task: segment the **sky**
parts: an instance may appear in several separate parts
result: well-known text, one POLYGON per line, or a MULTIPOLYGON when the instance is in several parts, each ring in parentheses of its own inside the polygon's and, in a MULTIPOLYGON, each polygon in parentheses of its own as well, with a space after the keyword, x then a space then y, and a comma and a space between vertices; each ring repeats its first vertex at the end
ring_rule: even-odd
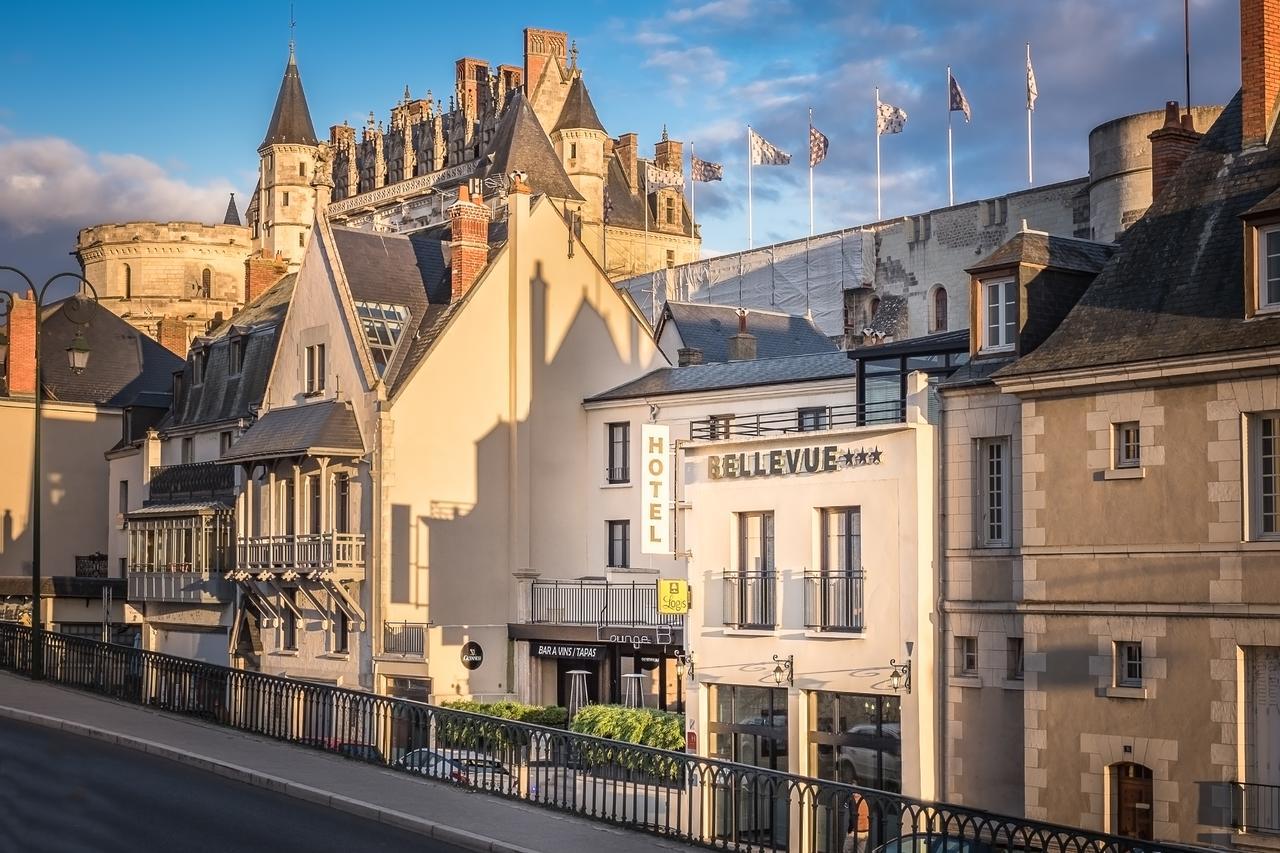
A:
MULTIPOLYGON (((455 58, 467 56, 520 65, 525 26, 564 30, 577 42, 586 85, 610 135, 634 131, 648 154, 664 129, 726 169, 723 183, 697 184, 696 208, 706 255, 747 248, 746 124, 794 157, 789 167, 753 168, 754 245, 804 237, 808 228, 807 112, 830 140, 829 158, 813 171, 817 233, 876 220, 874 90, 910 115, 903 133, 882 139, 883 217, 898 217, 947 205, 947 65, 972 104, 972 122, 953 117, 956 202, 994 196, 1026 187, 1025 45, 1029 41, 1040 95, 1035 112, 1035 178, 1038 185, 1085 175, 1089 129, 1121 115, 1162 108, 1167 99, 1185 100, 1182 3, 1177 0, 895 0, 651 0, 637 5, 589 0, 552 3, 497 0, 476 4, 337 3, 295 0, 297 57, 312 117, 321 138, 334 123, 362 127, 371 109, 383 122, 403 92, 449 99, 455 58)), ((7 9, 0 62, 0 265, 17 266, 38 280, 77 267, 71 254, 80 227, 136 219, 221 221, 231 191, 243 212, 256 180, 257 155, 288 54, 290 5, 287 1, 105 4, 65 0, 52 8, 30 2, 7 9)), ((1235 0, 1191 0, 1192 98, 1194 104, 1225 103, 1239 87, 1238 4, 1235 0)))

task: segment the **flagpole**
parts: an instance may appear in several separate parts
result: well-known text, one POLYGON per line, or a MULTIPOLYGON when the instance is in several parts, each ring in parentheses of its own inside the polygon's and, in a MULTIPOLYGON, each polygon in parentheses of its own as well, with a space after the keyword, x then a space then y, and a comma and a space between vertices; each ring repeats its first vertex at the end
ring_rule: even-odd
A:
MULTIPOLYGON (((1028 184, 1033 186, 1034 182, 1033 178, 1032 131, 1032 104, 1029 85, 1030 77, 1028 77, 1027 118, 1027 154, 1028 176, 1028 184)), ((1031 68, 1030 52, 1029 41, 1026 44, 1026 55, 1027 69, 1031 68)), ((1028 71, 1028 75, 1032 72, 1028 71)))
POLYGON ((875 90, 876 109, 875 110, 875 123, 876 143, 875 147, 876 155, 876 187, 877 209, 877 220, 882 219, 881 204, 881 184, 880 127, 879 109, 880 103, 878 86, 875 90))
POLYGON ((694 161, 696 160, 694 143, 690 141, 690 165, 689 169, 690 181, 690 205, 691 231, 696 230, 696 180, 694 174, 694 161))
POLYGON ((752 171, 751 167, 752 163, 751 148, 751 126, 748 124, 748 213, 749 248, 753 248, 753 223, 752 200, 752 171))
POLYGON ((952 131, 951 87, 952 83, 951 67, 947 66, 947 98, 948 102, 947 121, 947 143, 948 165, 948 184, 949 206, 954 205, 953 174, 952 131))
MULTIPOLYGON (((814 232, 814 211, 813 188, 813 157, 811 152, 809 159, 810 164, 809 169, 809 235, 812 236, 814 232)), ((813 126, 812 124, 813 112, 812 108, 809 108, 809 125, 810 133, 809 135, 810 145, 812 145, 812 134, 813 126)))

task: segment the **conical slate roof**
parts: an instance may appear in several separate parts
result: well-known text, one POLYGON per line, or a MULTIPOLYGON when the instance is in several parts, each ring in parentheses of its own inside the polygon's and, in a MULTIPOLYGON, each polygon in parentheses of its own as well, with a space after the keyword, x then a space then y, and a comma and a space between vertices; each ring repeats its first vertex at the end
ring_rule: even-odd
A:
POLYGON ((533 191, 554 198, 580 201, 585 200, 573 185, 527 99, 517 93, 499 122, 489 154, 481 160, 476 172, 479 177, 508 174, 517 170, 527 173, 529 184, 533 191))
POLYGON ((604 132, 604 128, 600 120, 580 74, 574 78, 559 118, 551 132, 566 129, 586 129, 604 132))
POLYGON ((223 224, 239 226, 242 224, 235 202, 234 193, 231 193, 224 219, 223 224))
POLYGON ((275 144, 294 144, 316 146, 318 142, 310 115, 294 55, 291 50, 269 127, 259 150, 275 144))

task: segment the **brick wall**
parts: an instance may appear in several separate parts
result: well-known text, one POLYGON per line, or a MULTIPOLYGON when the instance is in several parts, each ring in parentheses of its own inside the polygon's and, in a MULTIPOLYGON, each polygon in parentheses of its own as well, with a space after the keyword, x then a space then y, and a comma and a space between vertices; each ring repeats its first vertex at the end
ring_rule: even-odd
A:
POLYGON ((33 295, 29 293, 26 298, 15 298, 12 304, 8 325, 7 381, 9 395, 33 396, 35 389, 35 319, 36 309, 33 295))
POLYGON ((488 228, 493 212, 481 201, 472 201, 467 185, 460 187, 458 201, 448 209, 451 226, 451 301, 456 301, 466 294, 488 262, 488 228))
POLYGON ((1195 132, 1189 115, 1184 117, 1179 117, 1179 105, 1177 101, 1168 101, 1166 105, 1165 125, 1150 134, 1152 158, 1152 199, 1158 198, 1167 182, 1178 170, 1185 158, 1194 150, 1202 135, 1195 132))
POLYGON ((188 332, 186 324, 180 317, 169 315, 160 318, 157 329, 157 339, 162 346, 181 357, 186 357, 188 342, 188 332))
POLYGON ((1280 90, 1280 0, 1241 0, 1241 77, 1243 93, 1242 114, 1242 140, 1244 147, 1265 142, 1269 136, 1277 94, 1280 90))
POLYGON ((259 255, 248 258, 245 262, 245 295, 246 305, 253 302, 287 273, 288 268, 280 254, 273 257, 264 257, 259 255))

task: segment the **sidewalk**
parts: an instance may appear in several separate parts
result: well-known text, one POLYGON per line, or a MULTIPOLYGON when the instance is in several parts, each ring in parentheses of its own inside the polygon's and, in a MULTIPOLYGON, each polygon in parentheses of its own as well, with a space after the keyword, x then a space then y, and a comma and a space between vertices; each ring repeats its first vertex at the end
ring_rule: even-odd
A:
POLYGON ((37 723, 139 749, 253 785, 407 829, 468 849, 488 853, 558 853, 607 849, 612 853, 640 853, 660 849, 683 851, 697 849, 650 835, 629 831, 513 801, 413 777, 335 756, 172 715, 0 672, 0 726, 4 717, 37 723))

